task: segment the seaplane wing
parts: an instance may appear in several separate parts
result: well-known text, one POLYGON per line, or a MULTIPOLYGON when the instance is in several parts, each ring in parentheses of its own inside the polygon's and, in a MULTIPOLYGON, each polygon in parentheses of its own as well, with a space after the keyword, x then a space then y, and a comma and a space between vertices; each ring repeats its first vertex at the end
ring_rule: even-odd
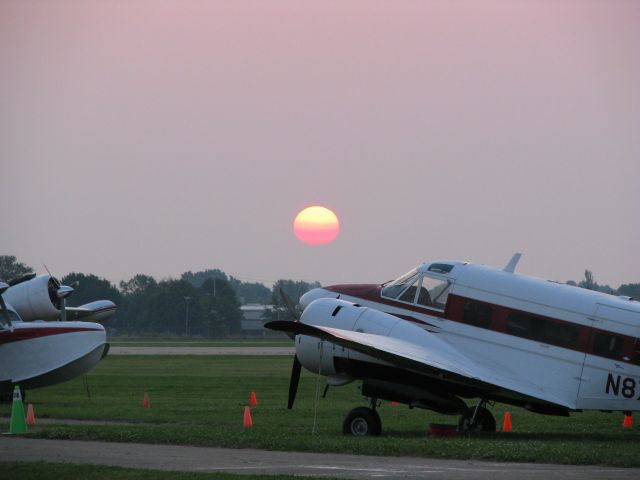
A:
POLYGON ((437 379, 503 395, 514 394, 540 400, 564 407, 571 408, 570 404, 539 386, 508 371, 498 372, 488 365, 484 365, 475 358, 470 358, 435 334, 406 323, 401 324, 402 330, 414 329, 413 336, 419 343, 399 338, 290 321, 274 321, 264 325, 268 328, 318 338, 384 362, 390 365, 413 371, 437 379))
POLYGON ((86 321, 97 322, 102 322, 111 318, 114 314, 117 308, 114 302, 106 300, 100 300, 85 304, 79 307, 66 307, 66 320, 78 320, 82 319, 86 321))

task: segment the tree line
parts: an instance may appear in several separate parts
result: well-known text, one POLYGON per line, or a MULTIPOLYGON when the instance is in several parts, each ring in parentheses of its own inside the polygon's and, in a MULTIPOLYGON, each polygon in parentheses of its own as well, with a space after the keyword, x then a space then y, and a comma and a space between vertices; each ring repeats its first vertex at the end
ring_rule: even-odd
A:
MULTIPOLYGON (((126 281, 121 281, 117 287, 106 279, 92 274, 73 272, 59 279, 62 284, 73 286, 74 291, 67 301, 68 306, 79 306, 95 300, 112 300, 118 307, 116 314, 106 326, 111 332, 126 335, 155 335, 217 337, 237 335, 241 333, 241 305, 253 303, 270 305, 265 314, 266 319, 274 318, 287 319, 292 318, 281 298, 280 289, 284 291, 294 305, 298 303, 300 296, 310 289, 320 286, 319 282, 309 282, 280 279, 270 289, 258 282, 244 282, 218 269, 209 269, 198 272, 185 272, 180 277, 158 280, 149 275, 138 274, 126 281)), ((18 260, 15 256, 0 255, 0 280, 8 281, 35 270, 18 260)))

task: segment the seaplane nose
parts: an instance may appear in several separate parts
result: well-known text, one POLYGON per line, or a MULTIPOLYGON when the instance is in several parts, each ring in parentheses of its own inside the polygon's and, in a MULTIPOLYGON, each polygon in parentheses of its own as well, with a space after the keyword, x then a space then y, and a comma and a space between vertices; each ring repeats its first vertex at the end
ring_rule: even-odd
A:
POLYGON ((331 297, 331 298, 335 297, 335 293, 333 294, 327 290, 323 288, 314 288, 301 296, 299 303, 303 310, 313 301, 320 298, 331 297))

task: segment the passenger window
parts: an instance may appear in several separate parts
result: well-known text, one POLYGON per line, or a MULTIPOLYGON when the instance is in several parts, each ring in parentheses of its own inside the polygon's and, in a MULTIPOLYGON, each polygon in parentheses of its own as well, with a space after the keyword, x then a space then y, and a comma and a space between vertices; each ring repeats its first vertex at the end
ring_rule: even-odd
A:
POLYGON ((544 328, 539 341, 566 348, 574 348, 577 346, 579 334, 579 329, 573 326, 547 320, 543 320, 543 324, 544 328))
POLYGON ((467 324, 482 328, 489 328, 491 323, 492 309, 489 305, 475 302, 466 302, 463 313, 463 322, 467 324))
POLYGON ((507 333, 513 335, 525 338, 532 339, 534 338, 534 334, 532 322, 532 317, 515 312, 513 312, 508 315, 507 326, 507 333))
POLYGON ((417 302, 418 304, 432 308, 435 308, 444 311, 449 292, 450 282, 423 276, 417 302))
POLYGON ((578 327, 530 315, 523 314, 518 312, 513 312, 509 314, 507 322, 507 333, 543 343, 566 348, 576 348, 578 342, 579 332, 578 327))
POLYGON ((593 354, 613 359, 618 359, 622 356, 624 343, 624 339, 620 336, 619 336, 602 332, 600 333, 596 333, 594 337, 593 350, 593 354))

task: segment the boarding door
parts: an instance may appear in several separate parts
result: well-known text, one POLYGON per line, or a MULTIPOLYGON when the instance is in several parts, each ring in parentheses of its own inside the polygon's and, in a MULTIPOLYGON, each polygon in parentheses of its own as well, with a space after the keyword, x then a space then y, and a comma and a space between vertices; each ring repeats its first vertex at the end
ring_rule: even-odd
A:
POLYGON ((584 360, 578 397, 578 408, 608 410, 640 410, 640 321, 640 313, 606 305, 598 304, 592 320, 584 360))

